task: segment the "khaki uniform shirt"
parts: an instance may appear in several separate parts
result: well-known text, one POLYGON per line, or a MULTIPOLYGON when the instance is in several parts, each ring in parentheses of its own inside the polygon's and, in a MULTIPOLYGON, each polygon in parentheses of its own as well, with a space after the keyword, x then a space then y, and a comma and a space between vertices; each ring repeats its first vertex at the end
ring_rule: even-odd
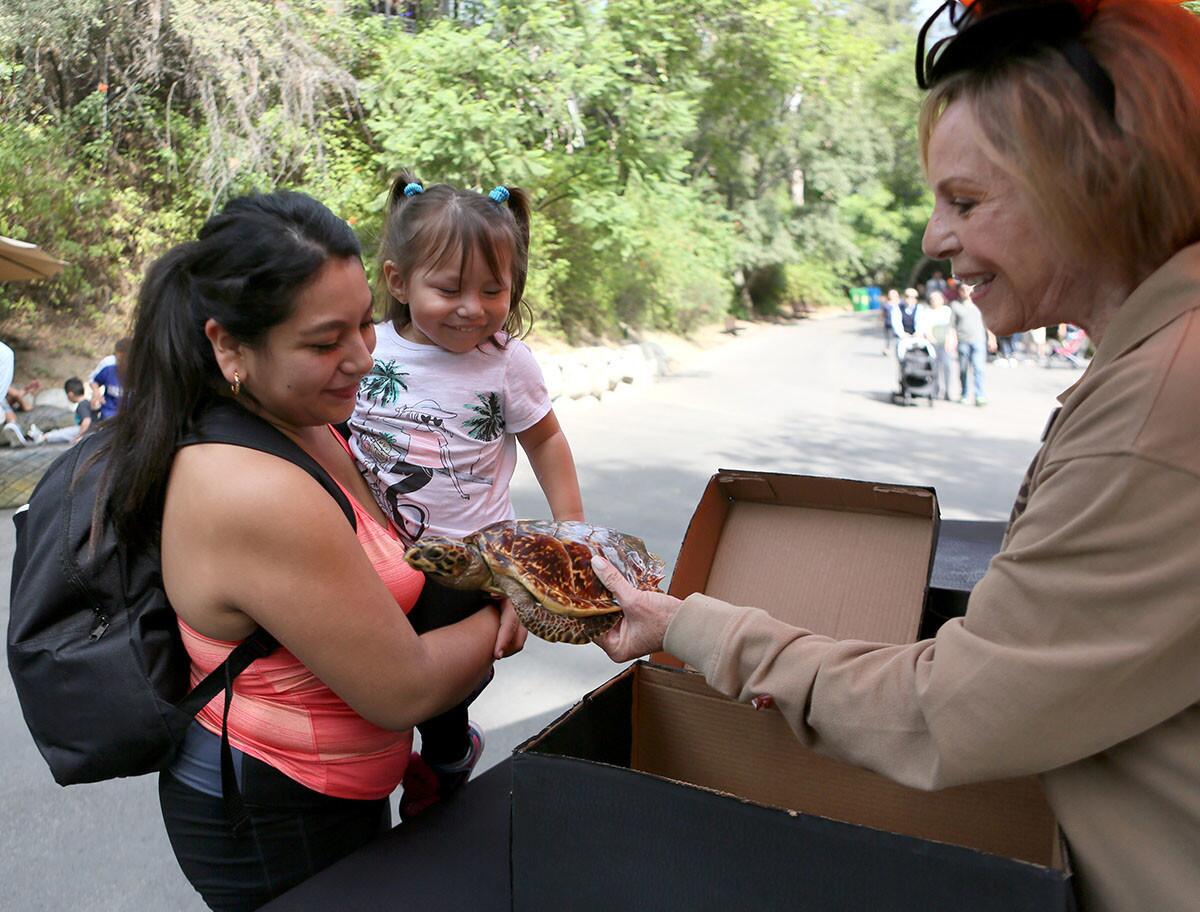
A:
POLYGON ((1200 909, 1200 244, 1183 250, 1142 284, 1116 313, 1087 372, 1060 397, 1062 408, 1028 474, 1004 545, 971 595, 966 617, 946 622, 933 639, 901 646, 830 640, 783 624, 758 609, 734 607, 700 594, 687 598, 667 631, 665 648, 702 672, 713 687, 740 700, 770 693, 803 743, 923 790, 1038 772, 1069 844, 1082 908, 1090 912, 1168 912, 1200 909))

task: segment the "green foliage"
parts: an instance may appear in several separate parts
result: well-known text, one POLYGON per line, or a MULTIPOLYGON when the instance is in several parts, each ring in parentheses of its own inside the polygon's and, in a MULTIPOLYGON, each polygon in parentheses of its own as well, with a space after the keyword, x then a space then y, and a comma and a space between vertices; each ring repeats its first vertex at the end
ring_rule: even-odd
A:
POLYGON ((746 313, 839 302, 847 286, 893 280, 915 262, 928 199, 916 154, 915 118, 919 98, 911 76, 912 8, 905 0, 581 0, 431 0, 390 6, 405 15, 382 15, 372 0, 284 0, 266 5, 223 0, 14 0, 0 9, 0 231, 36 241, 73 264, 54 282, 6 286, 0 304, 27 313, 64 307, 85 315, 128 305, 146 260, 193 233, 204 218, 232 194, 284 186, 312 193, 353 224, 369 254, 377 243, 389 179, 403 166, 425 179, 487 190, 499 183, 525 187, 534 200, 527 297, 539 326, 573 337, 614 333, 622 326, 654 326, 683 331, 734 308, 746 313))
POLYGON ((89 320, 103 314, 118 300, 132 292, 123 265, 139 261, 145 251, 178 234, 180 216, 172 210, 155 210, 148 206, 146 197, 135 189, 106 186, 102 165, 81 154, 73 160, 63 155, 73 138, 70 130, 42 118, 25 124, 0 122, 0 234, 37 243, 70 264, 59 276, 49 282, 0 285, 0 318, 17 312, 27 315, 42 308, 59 313, 75 313, 89 320))
POLYGON ((844 297, 834 291, 839 285, 838 278, 827 264, 819 261, 810 261, 801 263, 789 263, 783 267, 783 301, 795 311, 802 311, 841 306, 844 302, 844 297))
POLYGON ((609 331, 618 323, 676 326, 695 321, 697 314, 720 313, 729 294, 727 220, 722 210, 706 199, 707 182, 690 179, 686 144, 696 130, 695 106, 682 79, 677 86, 661 72, 686 43, 668 28, 674 20, 652 11, 646 19, 621 15, 621 4, 571 6, 549 1, 499 4, 493 23, 468 28, 444 19, 414 34, 397 31, 383 43, 378 72, 363 91, 369 126, 379 147, 374 161, 388 175, 407 165, 427 181, 443 181, 485 190, 498 183, 529 187, 535 200, 529 298, 540 321, 569 335, 609 331), (664 237, 687 238, 687 244, 663 244, 664 237))

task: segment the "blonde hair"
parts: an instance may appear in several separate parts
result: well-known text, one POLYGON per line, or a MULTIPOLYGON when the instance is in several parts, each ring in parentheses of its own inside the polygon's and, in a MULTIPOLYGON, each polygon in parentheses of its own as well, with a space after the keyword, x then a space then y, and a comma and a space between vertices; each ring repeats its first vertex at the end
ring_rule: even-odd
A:
POLYGON ((922 159, 926 166, 930 138, 942 114, 956 100, 968 104, 978 122, 985 154, 1018 184, 1065 255, 1083 263, 1116 263, 1123 280, 1135 285, 1181 249, 1200 239, 1200 19, 1172 0, 1101 0, 1098 11, 1080 39, 1116 84, 1116 126, 1062 54, 1050 48, 1034 56, 1014 58, 985 72, 959 71, 933 87, 922 104, 919 128, 922 159))

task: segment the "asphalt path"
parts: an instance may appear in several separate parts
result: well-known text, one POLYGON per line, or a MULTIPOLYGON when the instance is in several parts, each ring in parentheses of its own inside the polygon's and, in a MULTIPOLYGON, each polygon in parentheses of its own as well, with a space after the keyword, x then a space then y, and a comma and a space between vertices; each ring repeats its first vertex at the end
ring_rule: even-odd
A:
MULTIPOLYGON (((711 474, 721 468, 816 474, 935 486, 946 519, 1004 519, 1057 394, 1079 377, 1079 371, 1024 365, 988 371, 989 404, 982 408, 947 402, 903 408, 890 403, 896 365, 882 353, 877 314, 848 314, 777 326, 756 326, 727 343, 689 358, 675 375, 646 386, 623 388, 603 399, 556 402, 556 410, 575 454, 589 520, 639 535, 671 564, 693 509, 711 474)), ((54 784, 24 727, 9 675, 0 675, 0 744, 5 770, 0 787, 0 910, 174 910, 200 912, 205 908, 179 872, 162 828, 153 776, 63 789, 54 784)), ((500 762, 514 746, 618 669, 595 647, 552 645, 531 638, 525 652, 497 664, 495 680, 473 707, 472 715, 489 731, 484 767, 500 762)), ((522 464, 513 483, 518 515, 545 516, 545 505, 531 472, 522 464)), ((7 594, 13 544, 11 510, 0 512, 0 586, 5 594, 0 620, 7 626, 7 594)))

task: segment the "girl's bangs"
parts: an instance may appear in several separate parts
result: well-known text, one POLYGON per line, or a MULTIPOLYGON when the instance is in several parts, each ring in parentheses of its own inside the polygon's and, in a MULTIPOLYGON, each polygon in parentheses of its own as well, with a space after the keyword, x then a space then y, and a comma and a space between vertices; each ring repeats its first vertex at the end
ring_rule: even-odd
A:
POLYGON ((426 272, 432 272, 447 266, 457 257, 457 272, 460 277, 471 255, 477 252, 481 255, 493 278, 511 287, 514 277, 511 273, 515 258, 515 239, 503 224, 495 224, 464 208, 453 215, 449 207, 439 214, 436 225, 431 226, 427 233, 425 254, 418 259, 430 264, 426 272), (503 275, 506 264, 511 272, 508 276, 503 275))

